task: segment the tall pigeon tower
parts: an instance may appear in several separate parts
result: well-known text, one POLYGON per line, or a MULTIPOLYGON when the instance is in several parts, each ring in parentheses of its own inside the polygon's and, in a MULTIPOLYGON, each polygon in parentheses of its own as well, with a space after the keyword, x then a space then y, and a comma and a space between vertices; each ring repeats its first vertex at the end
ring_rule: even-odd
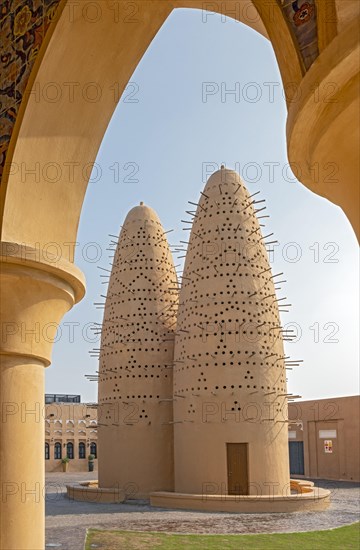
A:
POLYGON ((194 218, 188 247, 180 296, 174 358, 174 437, 175 489, 176 493, 268 495, 289 493, 287 401, 284 348, 274 281, 265 247, 266 237, 262 236, 256 212, 262 208, 255 196, 251 196, 236 172, 222 168, 210 177, 201 196, 194 218))
POLYGON ((152 490, 173 490, 173 439, 172 374, 174 335, 178 302, 177 278, 166 235, 157 214, 150 208, 142 203, 129 212, 122 228, 114 259, 105 306, 101 343, 99 379, 99 488, 119 487, 128 497, 146 498, 152 490))

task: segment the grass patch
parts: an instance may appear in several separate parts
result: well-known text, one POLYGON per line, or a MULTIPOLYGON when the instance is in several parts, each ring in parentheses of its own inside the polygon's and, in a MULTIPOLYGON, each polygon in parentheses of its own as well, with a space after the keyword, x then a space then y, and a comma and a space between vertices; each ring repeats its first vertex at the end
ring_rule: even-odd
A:
POLYGON ((263 550, 298 550, 331 549, 335 550, 360 549, 360 537, 359 522, 351 525, 330 530, 299 533, 264 534, 254 535, 188 535, 146 532, 122 531, 110 531, 90 529, 88 533, 85 550, 145 550, 149 549, 164 550, 244 550, 248 549, 263 550))

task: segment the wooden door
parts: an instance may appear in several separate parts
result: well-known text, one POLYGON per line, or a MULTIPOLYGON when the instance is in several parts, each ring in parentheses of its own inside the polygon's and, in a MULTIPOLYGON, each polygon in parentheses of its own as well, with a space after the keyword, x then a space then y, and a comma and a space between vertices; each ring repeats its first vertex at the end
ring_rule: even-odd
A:
POLYGON ((228 495, 248 495, 248 443, 227 443, 227 461, 228 483, 228 495))

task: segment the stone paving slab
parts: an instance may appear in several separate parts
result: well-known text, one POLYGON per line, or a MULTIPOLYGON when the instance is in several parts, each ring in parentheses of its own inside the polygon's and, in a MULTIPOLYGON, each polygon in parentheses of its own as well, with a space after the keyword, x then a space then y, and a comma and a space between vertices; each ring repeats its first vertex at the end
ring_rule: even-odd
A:
POLYGON ((331 506, 324 512, 304 512, 273 514, 237 514, 196 512, 153 508, 143 503, 101 504, 70 501, 65 497, 65 485, 77 481, 83 481, 97 478, 97 472, 92 473, 47 474, 46 521, 46 548, 57 548, 61 550, 83 550, 87 528, 131 530, 140 531, 157 531, 177 533, 217 534, 245 534, 323 530, 349 524, 359 520, 360 484, 355 483, 314 480, 316 485, 331 490, 331 506))

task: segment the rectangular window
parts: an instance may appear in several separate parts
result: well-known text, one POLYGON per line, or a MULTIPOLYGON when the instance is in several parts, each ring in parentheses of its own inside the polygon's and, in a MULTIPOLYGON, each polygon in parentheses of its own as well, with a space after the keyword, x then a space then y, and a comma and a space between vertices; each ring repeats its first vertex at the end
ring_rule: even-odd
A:
POLYGON ((85 443, 81 442, 79 444, 79 459, 85 459, 86 457, 86 450, 85 443))
POLYGON ((57 459, 61 459, 62 457, 62 450, 61 443, 57 442, 56 441, 54 448, 54 458, 57 459))
POLYGON ((332 429, 330 430, 319 430, 319 438, 323 439, 327 439, 336 438, 337 436, 337 431, 336 429, 332 429))

